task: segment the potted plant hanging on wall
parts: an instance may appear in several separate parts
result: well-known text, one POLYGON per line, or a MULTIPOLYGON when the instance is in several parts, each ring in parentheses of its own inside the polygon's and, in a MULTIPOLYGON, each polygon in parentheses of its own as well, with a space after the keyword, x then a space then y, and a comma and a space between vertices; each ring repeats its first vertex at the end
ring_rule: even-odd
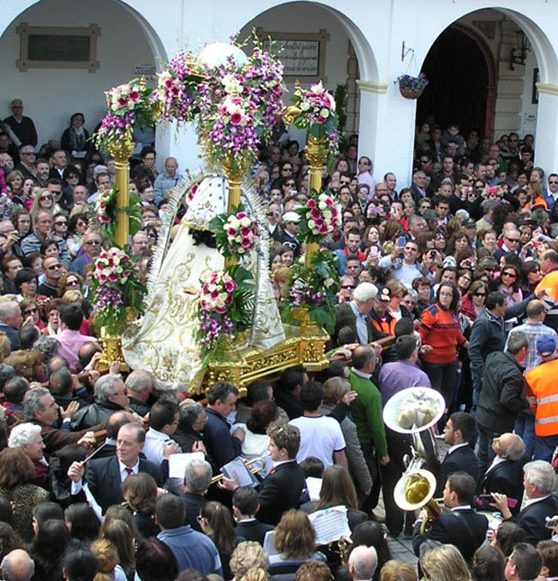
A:
POLYGON ((418 77, 406 74, 398 77, 397 81, 399 85, 400 92, 403 97, 409 99, 418 99, 422 94, 425 88, 428 84, 428 81, 424 73, 420 73, 418 77))

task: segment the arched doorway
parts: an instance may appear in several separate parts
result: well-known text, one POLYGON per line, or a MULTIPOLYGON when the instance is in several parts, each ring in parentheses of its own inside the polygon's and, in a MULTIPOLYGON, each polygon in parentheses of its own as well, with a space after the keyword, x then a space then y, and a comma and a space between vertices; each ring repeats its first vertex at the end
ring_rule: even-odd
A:
POLYGON ((480 136, 491 136, 493 130, 495 93, 495 76, 494 63, 490 52, 472 32, 457 25, 452 25, 438 37, 428 53, 422 68, 430 82, 417 104, 417 124, 432 118, 444 129, 451 123, 459 124, 461 134, 465 136, 471 131, 476 130, 480 136))

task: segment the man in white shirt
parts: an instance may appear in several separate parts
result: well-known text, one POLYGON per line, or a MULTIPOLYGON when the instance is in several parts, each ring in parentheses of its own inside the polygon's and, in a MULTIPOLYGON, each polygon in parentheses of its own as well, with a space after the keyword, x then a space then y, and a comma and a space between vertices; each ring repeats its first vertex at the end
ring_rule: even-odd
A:
POLYGON ((330 417, 322 416, 321 409, 323 398, 323 387, 319 382, 311 381, 303 386, 300 393, 300 398, 304 411, 304 416, 289 421, 289 424, 297 427, 300 431, 300 447, 296 457, 298 463, 310 456, 319 458, 326 468, 334 464, 338 464, 347 469, 347 461, 345 453, 346 444, 338 421, 330 417))
POLYGON ((143 452, 147 460, 157 465, 159 465, 173 453, 177 453, 181 452, 180 446, 171 439, 171 435, 176 431, 179 420, 179 412, 178 405, 168 400, 158 401, 152 406, 149 415, 149 423, 150 427, 146 434, 145 442, 143 452))

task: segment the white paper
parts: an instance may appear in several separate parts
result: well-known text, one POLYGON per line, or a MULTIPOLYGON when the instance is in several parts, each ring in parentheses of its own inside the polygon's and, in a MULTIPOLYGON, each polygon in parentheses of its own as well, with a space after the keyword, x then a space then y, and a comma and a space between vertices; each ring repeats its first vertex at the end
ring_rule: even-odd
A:
POLYGON ((203 452, 194 452, 192 453, 187 453, 171 454, 169 457, 169 478, 178 478, 184 480, 185 466, 194 460, 204 460, 205 458, 203 452))
POLYGON ((101 524, 104 522, 104 518, 102 514, 102 509, 96 500, 94 496, 86 483, 82 488, 85 494, 87 502, 90 507, 94 512, 98 519, 101 524))
POLYGON ((321 488, 322 484, 322 479, 313 477, 307 477, 306 482, 307 490, 311 501, 318 501, 321 488))
POLYGON ((347 515, 347 508, 342 505, 317 511, 309 515, 309 519, 316 532, 316 545, 327 545, 344 537, 350 537, 351 533, 349 526, 347 515))
POLYGON ((236 478, 240 486, 250 486, 254 487, 258 485, 258 481, 245 465, 240 457, 237 457, 222 467, 221 466, 221 471, 227 478, 232 479, 236 478))

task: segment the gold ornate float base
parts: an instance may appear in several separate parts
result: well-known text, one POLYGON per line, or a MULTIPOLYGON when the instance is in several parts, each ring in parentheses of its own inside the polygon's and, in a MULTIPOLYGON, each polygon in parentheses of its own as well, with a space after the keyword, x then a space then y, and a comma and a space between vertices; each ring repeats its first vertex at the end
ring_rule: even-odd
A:
POLYGON ((252 348, 244 349, 227 349, 227 353, 223 353, 219 360, 211 363, 208 367, 205 383, 208 386, 217 381, 230 381, 239 389, 241 397, 246 395, 246 387, 254 381, 279 374, 285 369, 293 366, 302 365, 309 371, 314 372, 328 368, 329 362, 325 355, 326 344, 330 340, 329 335, 311 320, 306 313, 300 326, 284 325, 287 339, 269 349, 260 350, 252 348))
POLYGON ((103 336, 102 334, 100 341, 103 350, 98 365, 98 370, 101 372, 105 372, 109 370, 110 365, 114 362, 119 362, 121 372, 127 372, 131 370, 125 361, 122 352, 122 343, 120 337, 103 336))

